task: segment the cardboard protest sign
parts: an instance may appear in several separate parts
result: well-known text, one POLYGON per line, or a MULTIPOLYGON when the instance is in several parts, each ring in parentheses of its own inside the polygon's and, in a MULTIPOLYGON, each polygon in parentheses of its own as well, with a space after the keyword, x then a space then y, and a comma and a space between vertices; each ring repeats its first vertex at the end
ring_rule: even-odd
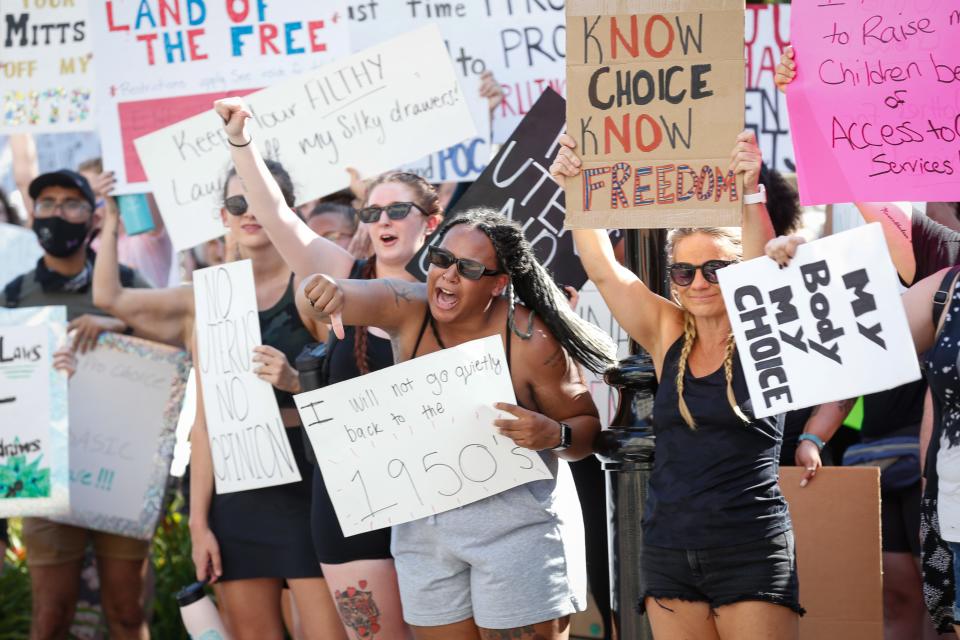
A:
POLYGON ((528 482, 553 477, 537 453, 517 446, 511 439, 498 435, 492 421, 500 414, 492 406, 497 402, 516 403, 501 336, 491 336, 410 360, 392 367, 296 396, 301 419, 311 440, 343 532, 347 536, 414 520, 465 505, 528 482))
POLYGON ((842 638, 846 640, 880 640, 883 636, 883 605, 879 467, 823 467, 805 488, 799 486, 805 469, 797 467, 781 467, 780 487, 788 502, 794 532, 800 588, 800 602, 807 612, 800 620, 800 640, 820 640, 826 638, 842 638))
POLYGON ((793 261, 784 270, 766 256, 718 270, 721 288, 736 339, 738 355, 746 377, 755 416, 762 417, 889 389, 920 378, 918 361, 900 296, 897 275, 886 248, 881 225, 874 223, 800 246, 793 261))
MULTIPOLYGON (((252 138, 266 157, 281 161, 296 184, 298 202, 308 201, 348 186, 347 167, 354 167, 369 177, 474 135, 474 123, 437 27, 428 26, 344 59, 305 76, 289 79, 246 98, 255 116, 248 124, 252 138)), ((135 141, 149 175, 160 210, 176 249, 183 249, 224 234, 218 212, 224 180, 229 165, 229 153, 222 122, 208 103, 206 112, 135 141)))
POLYGON ((195 271, 193 280, 196 318, 197 362, 203 393, 203 404, 209 438, 217 494, 298 482, 301 478, 271 384, 254 375, 253 348, 262 344, 251 260, 243 260, 195 271))
POLYGON ((348 6, 351 45, 354 51, 360 51, 407 32, 434 22, 439 28, 471 112, 476 129, 476 136, 411 162, 405 163, 399 169, 417 174, 432 182, 475 180, 486 166, 492 154, 491 141, 491 115, 487 99, 479 95, 480 75, 487 69, 483 59, 476 56, 476 46, 489 26, 477 22, 480 5, 467 7, 464 3, 423 6, 420 2, 364 3, 362 14, 359 6, 348 6))
POLYGON ((152 2, 137 0, 111 0, 91 3, 90 25, 97 65, 98 129, 101 133, 105 166, 115 171, 119 182, 117 193, 139 193, 151 190, 133 140, 191 116, 208 111, 214 99, 256 90, 307 72, 350 52, 343 0, 331 0, 320 3, 244 1, 230 2, 209 2, 202 0, 186 0, 175 2, 152 2))
POLYGON ((765 164, 782 172, 794 173, 796 169, 785 94, 777 90, 774 80, 776 67, 784 48, 790 44, 790 4, 747 4, 745 14, 746 108, 746 127, 755 131, 765 164))
POLYGON ((0 19, 3 53, 0 57, 0 77, 4 78, 0 92, 0 133, 24 132, 35 133, 92 130, 95 126, 93 55, 88 20, 88 4, 88 0, 72 0, 68 2, 11 1, 0 4, 0 19))
POLYGON ((584 165, 579 179, 568 181, 567 228, 642 228, 739 225, 743 183, 730 168, 730 152, 743 126, 744 96, 743 1, 739 0, 680 0, 669 4, 669 12, 663 12, 664 3, 653 0, 624 0, 613 4, 600 0, 572 0, 567 3, 567 63, 570 100, 567 105, 568 126, 584 165))
POLYGON ((798 73, 787 94, 798 166, 797 171, 801 205, 859 201, 952 201, 960 199, 960 187, 954 175, 960 168, 957 146, 960 130, 956 104, 960 98, 960 69, 955 51, 960 11, 945 3, 880 0, 869 3, 801 3, 794 6, 792 26, 798 73))
POLYGON ((45 516, 63 512, 69 509, 67 383, 66 374, 52 369, 53 353, 66 339, 66 307, 57 307, 0 309, 0 517, 45 516))
POLYGON ((176 422, 182 404, 190 359, 184 351, 136 338, 105 332, 99 337, 96 348, 78 356, 77 369, 69 384, 70 410, 70 514, 55 517, 57 521, 145 540, 151 539, 160 514, 174 448, 176 422))

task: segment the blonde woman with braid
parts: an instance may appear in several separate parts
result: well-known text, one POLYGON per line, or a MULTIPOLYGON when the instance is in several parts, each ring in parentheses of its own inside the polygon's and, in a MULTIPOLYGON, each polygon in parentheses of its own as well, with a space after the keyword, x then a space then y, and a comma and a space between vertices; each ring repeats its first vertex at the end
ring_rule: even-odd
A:
MULTIPOLYGON (((741 229, 677 229, 670 235, 669 250, 672 301, 652 293, 635 274, 617 264, 607 235, 598 229, 572 232, 584 266, 620 325, 652 356, 659 384, 654 403, 655 459, 643 521, 644 551, 641 560, 644 596, 638 607, 649 615, 655 638, 785 639, 798 638, 799 605, 794 543, 787 506, 778 486, 778 461, 783 431, 783 418, 754 419, 746 383, 717 279, 717 271, 734 262, 763 255, 765 242, 773 236, 773 228, 764 203, 745 205, 741 229)), ((743 177, 745 195, 756 194, 762 157, 751 132, 738 136, 729 167, 743 177)), ((558 180, 579 175, 580 165, 572 138, 565 136, 551 172, 558 180)))

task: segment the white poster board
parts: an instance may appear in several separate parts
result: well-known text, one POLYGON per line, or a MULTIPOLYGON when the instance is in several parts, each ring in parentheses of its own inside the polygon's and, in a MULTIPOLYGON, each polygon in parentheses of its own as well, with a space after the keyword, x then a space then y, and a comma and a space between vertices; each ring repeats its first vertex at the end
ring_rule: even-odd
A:
MULTIPOLYGON (((617 357, 622 359, 629 355, 629 336, 612 315, 596 286, 592 281, 587 281, 579 292, 579 299, 575 311, 582 319, 595 325, 610 335, 617 346, 617 357)), ((582 371, 592 397, 598 409, 601 427, 606 428, 616 413, 619 400, 617 389, 607 384, 601 375, 584 368, 582 371)))
POLYGON ((195 300, 197 357, 216 488, 218 494, 298 482, 301 478, 271 384, 254 375, 253 348, 262 344, 251 260, 243 260, 195 271, 193 281, 195 300))
POLYGON ((528 482, 553 477, 539 455, 498 434, 492 420, 503 414, 492 408, 496 402, 516 403, 501 337, 492 336, 426 355, 382 370, 296 396, 297 406, 319 463, 342 530, 346 536, 407 522, 466 505, 528 482))
POLYGON ((756 417, 762 417, 889 389, 918 379, 921 373, 899 292, 898 278, 888 253, 880 224, 874 223, 800 246, 791 264, 783 269, 766 256, 718 270, 721 289, 737 342, 737 353, 743 367, 756 417))
POLYGON ((112 0, 91 3, 90 28, 97 64, 98 129, 102 139, 104 166, 116 172, 118 193, 139 193, 151 190, 133 142, 137 138, 208 110, 215 99, 230 95, 245 94, 310 71, 349 53, 348 33, 344 1, 300 2, 292 0, 210 2, 201 0, 153 2, 142 0, 112 0))
POLYGON ((0 59, 0 133, 52 133, 95 129, 93 56, 88 17, 88 0, 48 1, 8 0, 0 4, 0 33, 2 48, 0 59))
MULTIPOLYGON (((294 180, 299 204, 348 187, 347 167, 356 167, 363 176, 373 176, 475 135, 473 120, 437 27, 431 25, 341 60, 306 76, 287 80, 245 98, 255 116, 248 124, 252 139, 266 157, 281 161, 294 180)), ((143 159, 164 221, 176 249, 185 249, 225 233, 219 215, 224 177, 230 165, 229 152, 222 122, 210 105, 206 112, 135 141, 143 159)))
POLYGON ((378 3, 363 15, 368 19, 360 19, 358 10, 351 11, 350 40, 354 51, 360 51, 389 39, 434 22, 439 28, 471 112, 476 129, 476 136, 412 162, 406 163, 397 169, 415 173, 432 182, 476 180, 491 158, 491 115, 488 100, 479 96, 480 76, 486 69, 485 62, 472 57, 467 51, 476 48, 478 25, 464 4, 443 8, 437 7, 437 11, 402 2, 378 3))
POLYGON ((796 167, 788 115, 786 95, 777 90, 774 80, 776 66, 779 62, 783 49, 790 44, 790 4, 746 5, 745 40, 746 87, 745 113, 746 127, 755 131, 765 164, 783 173, 795 173, 796 167))
POLYGON ((145 540, 151 539, 160 515, 174 448, 176 420, 182 404, 189 363, 187 352, 156 343, 112 333, 102 333, 94 349, 78 356, 77 369, 69 383, 71 433, 70 438, 70 514, 54 518, 61 522, 145 540))
POLYGON ((52 355, 65 340, 66 326, 66 308, 62 306, 11 309, 0 309, 0 517, 45 516, 65 512, 69 507, 67 385, 66 374, 52 369, 52 355))

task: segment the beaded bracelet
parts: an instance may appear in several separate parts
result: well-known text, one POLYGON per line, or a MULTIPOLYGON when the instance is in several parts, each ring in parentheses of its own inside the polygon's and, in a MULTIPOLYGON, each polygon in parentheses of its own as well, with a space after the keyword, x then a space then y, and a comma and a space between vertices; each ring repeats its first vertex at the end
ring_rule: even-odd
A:
POLYGON ((821 452, 826 443, 818 436, 814 434, 810 433, 802 433, 798 439, 798 443, 807 440, 813 442, 818 448, 821 452))

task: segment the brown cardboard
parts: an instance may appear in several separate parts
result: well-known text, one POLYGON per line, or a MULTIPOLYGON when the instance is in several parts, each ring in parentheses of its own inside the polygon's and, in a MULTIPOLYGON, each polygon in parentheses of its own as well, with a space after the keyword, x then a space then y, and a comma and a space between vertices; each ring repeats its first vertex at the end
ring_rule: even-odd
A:
POLYGON ((781 470, 781 490, 789 502, 796 540, 801 603, 808 613, 801 619, 801 639, 881 640, 883 636, 879 469, 874 467, 823 467, 807 487, 799 488, 804 469, 784 466, 781 470))
POLYGON ((729 172, 730 152, 743 126, 745 85, 744 68, 744 5, 742 0, 568 0, 567 5, 567 132, 576 139, 584 170, 579 178, 567 180, 566 228, 640 228, 739 225, 742 205, 742 181, 729 172), (662 79, 671 78, 668 92, 676 101, 665 100, 662 79), (654 96, 647 102, 652 85, 654 96), (617 89, 626 87, 628 96, 617 89))

